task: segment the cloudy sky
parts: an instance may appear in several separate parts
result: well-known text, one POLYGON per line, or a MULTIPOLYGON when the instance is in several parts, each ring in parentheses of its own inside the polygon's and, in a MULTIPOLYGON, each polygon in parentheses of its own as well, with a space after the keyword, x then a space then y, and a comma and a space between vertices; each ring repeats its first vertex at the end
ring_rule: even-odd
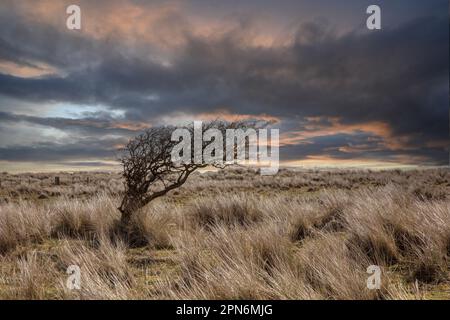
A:
POLYGON ((0 171, 102 169, 111 168, 117 149, 138 132, 148 127, 195 119, 271 119, 280 130, 281 142, 280 157, 283 164, 315 166, 383 166, 444 165, 448 163, 449 127, 449 41, 448 0, 368 0, 226 0, 155 1, 123 0, 94 1, 72 0, 0 0, 0 171), (366 8, 371 4, 379 4, 382 10, 382 30, 370 31, 366 28, 366 8), (66 29, 66 6, 78 3, 82 12, 82 30, 66 29))

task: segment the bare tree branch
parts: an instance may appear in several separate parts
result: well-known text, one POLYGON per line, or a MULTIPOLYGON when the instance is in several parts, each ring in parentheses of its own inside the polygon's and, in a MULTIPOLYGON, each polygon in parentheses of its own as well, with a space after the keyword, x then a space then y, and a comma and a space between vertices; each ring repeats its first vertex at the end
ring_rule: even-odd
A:
MULTIPOLYGON (((125 225, 129 223, 133 214, 153 200, 166 194, 172 190, 181 187, 195 170, 206 167, 207 163, 175 163, 171 158, 172 149, 178 142, 172 140, 172 134, 176 127, 167 126, 148 129, 140 135, 129 141, 123 150, 120 158, 123 168, 123 176, 125 180, 125 194, 119 209, 122 214, 121 222, 125 225)), ((263 121, 245 121, 229 122, 217 120, 202 124, 202 133, 212 128, 220 130, 225 141, 226 129, 241 129, 265 127, 268 123, 263 121)), ((217 168, 225 168, 225 151, 223 151, 224 161, 208 164, 217 168)), ((188 130, 192 138, 194 135, 194 125, 189 125, 182 128, 188 130)), ((193 139, 191 139, 191 160, 194 159, 193 139)), ((207 144, 202 141, 202 153, 207 144)), ((233 150, 235 156, 237 150, 233 150)))

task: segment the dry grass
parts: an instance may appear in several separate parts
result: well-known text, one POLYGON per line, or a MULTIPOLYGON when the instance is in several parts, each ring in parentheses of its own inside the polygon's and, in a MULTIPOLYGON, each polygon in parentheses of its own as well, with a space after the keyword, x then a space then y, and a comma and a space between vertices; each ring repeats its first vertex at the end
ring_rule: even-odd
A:
POLYGON ((213 172, 197 175, 187 184, 167 197, 159 199, 135 216, 133 245, 122 243, 115 235, 115 228, 119 215, 117 208, 122 190, 119 176, 112 174, 92 174, 88 185, 75 181, 71 186, 72 176, 62 176, 62 186, 53 186, 49 175, 1 175, 2 182, 0 212, 0 298, 7 299, 342 299, 407 299, 450 298, 449 260, 450 252, 450 172, 441 170, 371 172, 367 171, 321 171, 295 172, 283 170, 276 177, 262 177, 251 171, 240 170, 213 172), (383 268, 381 290, 370 290, 366 288, 367 267, 374 264, 383 268), (78 265, 81 269, 81 290, 69 290, 66 286, 68 265, 78 265), (30 179, 31 185, 25 187, 13 182, 30 179))

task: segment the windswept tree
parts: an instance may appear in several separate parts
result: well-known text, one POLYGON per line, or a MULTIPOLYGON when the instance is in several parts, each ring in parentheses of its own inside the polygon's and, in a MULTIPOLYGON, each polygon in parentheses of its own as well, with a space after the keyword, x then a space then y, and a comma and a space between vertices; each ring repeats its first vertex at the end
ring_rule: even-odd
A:
MULTIPOLYGON (((180 128, 192 137, 188 150, 189 155, 183 154, 184 161, 177 161, 173 157, 173 150, 181 141, 173 141, 172 137, 175 130, 179 131, 180 127, 169 126, 150 128, 140 135, 130 140, 123 150, 120 160, 123 166, 123 176, 125 180, 125 193, 119 209, 121 213, 121 226, 126 228, 130 223, 135 213, 155 199, 183 185, 191 174, 198 169, 209 165, 219 168, 223 168, 227 165, 226 158, 231 150, 212 151, 220 154, 219 161, 206 163, 197 159, 196 155, 204 152, 211 142, 200 140, 200 149, 195 142, 194 135, 196 129, 193 124, 180 128)), ((220 136, 213 137, 209 140, 220 139, 225 142, 227 129, 239 129, 243 131, 254 130, 265 126, 269 123, 260 121, 250 121, 228 122, 218 120, 202 124, 200 129, 202 134, 213 128, 220 136)), ((233 142, 233 157, 238 150, 233 142)), ((225 148, 225 143, 222 143, 220 148, 225 148)))

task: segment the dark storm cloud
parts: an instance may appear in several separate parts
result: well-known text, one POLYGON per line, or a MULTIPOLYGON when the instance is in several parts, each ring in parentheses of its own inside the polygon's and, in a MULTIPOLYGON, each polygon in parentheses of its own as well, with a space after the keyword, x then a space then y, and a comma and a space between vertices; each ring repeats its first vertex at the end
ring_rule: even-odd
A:
POLYGON ((411 149, 404 153, 394 152, 385 148, 383 140, 377 137, 361 133, 359 134, 340 134, 316 137, 307 140, 307 143, 293 145, 281 146, 280 151, 280 156, 282 161, 297 160, 306 160, 312 157, 323 157, 331 159, 344 160, 350 160, 354 159, 370 161, 391 162, 395 163, 400 161, 405 164, 418 164, 426 162, 429 165, 440 165, 448 163, 448 154, 442 152, 442 148, 430 147, 418 147, 411 149))
POLYGON ((28 162, 51 161, 74 160, 87 159, 97 159, 99 158, 116 160, 117 151, 112 148, 105 148, 105 146, 112 145, 117 141, 112 140, 90 141, 87 139, 81 139, 80 142, 72 144, 64 144, 64 145, 53 143, 40 143, 30 146, 13 146, 0 148, 0 160, 9 161, 21 161, 28 162))
MULTIPOLYGON (((340 36, 328 25, 317 22, 305 23, 300 26, 288 44, 276 46, 249 46, 250 27, 245 23, 223 34, 212 37, 199 37, 186 30, 183 34, 183 45, 162 64, 160 56, 152 56, 153 46, 127 47, 114 37, 95 41, 78 33, 68 33, 48 24, 29 21, 18 15, 2 12, 0 22, 0 59, 33 66, 37 61, 56 67, 59 73, 29 79, 0 73, 0 94, 40 104, 46 102, 69 102, 75 104, 98 104, 125 111, 125 120, 154 122, 162 116, 177 112, 194 114, 226 109, 232 113, 249 114, 268 114, 284 119, 299 119, 297 130, 303 129, 300 120, 305 117, 339 117, 343 124, 355 124, 378 120, 389 125, 392 136, 410 137, 403 153, 428 155, 433 162, 445 163, 447 154, 444 149, 426 148, 428 143, 448 140, 449 54, 448 17, 444 17, 433 7, 428 7, 419 19, 416 11, 413 19, 398 26, 389 26, 378 32, 353 31, 340 36)), ((102 119, 92 118, 77 120, 18 116, 11 113, 0 113, 0 121, 24 121, 57 128, 88 130, 100 135, 112 130, 125 135, 130 132, 119 132, 102 119)), ((308 154, 321 154, 334 147, 363 143, 358 135, 337 136, 309 139, 310 144, 284 148, 287 157, 300 158, 308 154)), ((8 149, 0 153, 11 154, 13 159, 39 157, 35 149, 8 149)), ((385 157, 396 154, 396 150, 381 150, 379 145, 376 150, 364 150, 364 156, 385 157)), ((76 148, 60 150, 62 158, 71 153, 87 154, 76 148)), ((333 155, 339 158, 354 154, 334 151, 333 155)))
POLYGON ((4 4, 0 4, 0 59, 22 64, 33 66, 35 62, 45 62, 55 67, 74 68, 77 66, 94 63, 100 58, 99 53, 107 49, 104 43, 94 41, 79 34, 74 33, 70 34, 64 28, 58 28, 43 21, 29 21, 25 15, 12 5, 8 6, 8 1, 4 4))
POLYGON ((99 136, 108 134, 113 135, 117 135, 125 137, 130 137, 136 134, 140 130, 137 128, 126 128, 127 124, 120 121, 104 115, 103 114, 98 117, 85 117, 80 119, 41 117, 22 115, 18 115, 0 111, 0 123, 12 122, 10 123, 19 122, 25 122, 27 123, 50 127, 57 129, 69 131, 78 131, 79 133, 93 135, 99 135, 99 136))
POLYGON ((394 129, 402 133, 422 131, 434 137, 443 138, 448 124, 444 121, 448 96, 448 23, 445 19, 429 18, 417 20, 394 30, 386 30, 377 34, 352 34, 337 38, 316 26, 310 43, 296 43, 290 48, 250 48, 239 42, 239 35, 231 34, 215 41, 192 38, 170 68, 135 57, 112 53, 104 58, 98 66, 75 72, 65 77, 47 77, 36 79, 25 79, 4 75, 0 76, 1 93, 34 101, 69 101, 75 103, 99 102, 126 110, 133 114, 149 117, 177 111, 202 112, 226 107, 233 111, 245 111, 249 113, 270 113, 281 117, 296 114, 302 116, 321 115, 342 117, 347 121, 357 122, 365 119, 389 121, 394 129), (150 100, 148 95, 153 95, 159 99, 150 100))

